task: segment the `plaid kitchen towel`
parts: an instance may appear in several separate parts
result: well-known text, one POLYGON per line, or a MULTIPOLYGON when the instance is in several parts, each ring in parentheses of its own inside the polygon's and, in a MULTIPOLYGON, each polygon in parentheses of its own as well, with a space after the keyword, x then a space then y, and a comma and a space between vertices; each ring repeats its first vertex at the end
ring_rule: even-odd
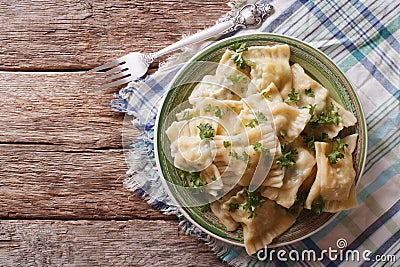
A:
MULTIPOLYGON (((221 259, 235 266, 356 266, 400 266, 400 200, 400 132, 400 89, 400 15, 400 2, 391 0, 379 1, 372 0, 326 1, 288 0, 269 1, 274 7, 275 12, 258 31, 270 32, 292 36, 305 41, 326 53, 346 74, 354 86, 359 96, 366 116, 368 131, 368 154, 364 172, 357 190, 357 197, 360 204, 358 208, 340 213, 329 225, 316 234, 299 242, 281 248, 277 248, 274 255, 269 254, 267 259, 263 260, 248 256, 243 248, 228 245, 207 236, 184 219, 171 204, 161 186, 155 166, 153 150, 153 126, 159 100, 165 92, 165 88, 177 70, 176 66, 198 51, 204 44, 192 48, 177 56, 167 64, 161 67, 160 71, 121 90, 111 104, 114 109, 135 116, 134 124, 141 129, 142 136, 132 140, 133 150, 127 154, 131 176, 126 182, 126 186, 145 197, 158 208, 168 213, 176 213, 181 220, 180 225, 191 234, 205 240, 221 259), (340 255, 333 253, 339 248, 344 249, 340 255)), ((230 4, 234 10, 244 1, 234 1, 230 4)))

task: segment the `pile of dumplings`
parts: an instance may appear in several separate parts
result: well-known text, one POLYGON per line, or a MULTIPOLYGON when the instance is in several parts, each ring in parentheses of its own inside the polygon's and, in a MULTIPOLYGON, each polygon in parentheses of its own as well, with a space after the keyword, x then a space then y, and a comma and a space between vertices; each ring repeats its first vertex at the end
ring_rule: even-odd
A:
POLYGON ((352 155, 357 143, 357 134, 342 136, 343 128, 350 128, 357 123, 355 116, 330 97, 328 90, 309 76, 298 63, 290 64, 290 47, 286 45, 252 46, 244 49, 240 55, 241 66, 231 47, 223 55, 214 74, 204 76, 201 82, 195 87, 188 100, 191 106, 177 114, 177 118, 166 131, 169 141, 174 166, 188 173, 195 173, 199 182, 188 181, 190 186, 203 185, 211 197, 210 210, 230 232, 242 227, 245 247, 248 254, 252 255, 269 244, 293 225, 302 209, 313 209, 313 205, 319 204, 319 212, 336 212, 356 207, 355 174, 352 155), (251 180, 258 180, 259 188, 253 192, 248 191, 251 180), (330 120, 323 119, 330 116, 335 116, 330 120))

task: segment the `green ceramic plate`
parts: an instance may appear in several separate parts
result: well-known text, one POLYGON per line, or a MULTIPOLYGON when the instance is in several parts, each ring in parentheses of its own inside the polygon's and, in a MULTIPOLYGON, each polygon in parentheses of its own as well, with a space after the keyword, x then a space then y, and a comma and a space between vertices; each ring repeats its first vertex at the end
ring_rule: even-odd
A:
MULTIPOLYGON (((186 101, 196 84, 187 81, 201 80, 201 77, 193 78, 199 75, 204 75, 205 71, 197 68, 202 65, 191 64, 194 62, 205 61, 218 62, 226 49, 237 42, 245 42, 247 46, 285 44, 289 45, 291 52, 290 59, 291 63, 299 63, 309 75, 329 90, 332 97, 355 115, 358 121, 354 130, 359 136, 356 150, 354 154, 354 167, 356 171, 356 181, 360 179, 366 156, 367 131, 364 115, 359 100, 353 87, 343 73, 324 53, 301 41, 291 37, 266 33, 259 33, 232 37, 221 41, 206 48, 193 57, 179 72, 170 84, 170 89, 163 101, 162 106, 158 114, 156 125, 157 129, 155 142, 156 158, 160 174, 164 180, 164 186, 172 199, 181 203, 190 196, 180 194, 175 188, 168 185, 166 181, 177 184, 181 183, 178 170, 168 161, 167 156, 170 152, 165 144, 167 140, 163 131, 169 126, 172 121, 168 120, 169 115, 177 105, 186 101)), ((191 208, 179 207, 182 214, 190 221, 206 233, 228 243, 243 246, 243 235, 241 229, 230 233, 211 212, 204 212, 198 207, 191 208)), ((318 215, 304 210, 298 218, 296 223, 282 235, 276 238, 270 246, 274 247, 289 244, 305 238, 320 230, 332 220, 336 214, 326 213, 318 215)), ((209 69, 207 73, 215 70, 209 69)))

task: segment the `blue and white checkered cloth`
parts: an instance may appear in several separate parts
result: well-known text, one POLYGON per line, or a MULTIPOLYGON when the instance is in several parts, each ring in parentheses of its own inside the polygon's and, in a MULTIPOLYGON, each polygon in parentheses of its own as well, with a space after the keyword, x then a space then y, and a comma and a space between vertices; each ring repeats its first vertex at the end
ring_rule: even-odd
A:
MULTIPOLYGON (((299 242, 277 249, 286 251, 280 259, 276 256, 272 260, 261 261, 247 255, 243 248, 234 247, 215 240, 202 233, 183 218, 181 224, 188 232, 208 242, 218 257, 232 265, 241 266, 269 266, 273 265, 286 266, 400 266, 400 200, 400 126, 400 70, 399 66, 400 62, 400 2, 395 0, 378 1, 374 0, 339 0, 318 1, 296 0, 270 1, 276 11, 264 24, 259 31, 278 33, 298 38, 325 52, 346 74, 354 86, 359 96, 366 116, 368 131, 368 154, 365 169, 357 190, 357 196, 360 206, 353 210, 342 212, 326 227, 316 234, 299 242), (338 240, 347 243, 343 252, 349 252, 347 257, 329 257, 323 250, 338 249, 338 240), (326 255, 317 261, 309 261, 295 256, 311 250, 318 255, 326 255), (348 256, 355 251, 359 253, 360 259, 348 256)), ((121 91, 111 104, 114 109, 136 116, 135 124, 141 128, 143 135, 132 144, 139 149, 131 154, 133 163, 130 172, 133 178, 127 180, 127 186, 139 193, 148 197, 153 204, 169 213, 178 213, 174 208, 165 203, 168 197, 162 190, 154 166, 152 139, 154 120, 159 100, 174 73, 165 74, 161 71, 121 91), (141 161, 143 155, 149 159, 145 162, 141 161)), ((183 62, 195 49, 177 57, 175 62, 183 62)))

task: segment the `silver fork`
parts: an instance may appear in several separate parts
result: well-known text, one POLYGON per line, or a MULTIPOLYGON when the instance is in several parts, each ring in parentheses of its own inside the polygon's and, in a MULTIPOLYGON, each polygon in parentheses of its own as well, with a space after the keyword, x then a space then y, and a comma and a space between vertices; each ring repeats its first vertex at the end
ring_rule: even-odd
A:
POLYGON ((121 57, 115 60, 97 67, 88 71, 87 74, 91 74, 97 72, 101 72, 94 77, 97 78, 105 78, 100 82, 96 82, 100 85, 96 90, 102 90, 111 87, 129 83, 144 75, 147 71, 150 64, 157 58, 168 53, 172 52, 185 46, 206 40, 219 34, 227 33, 242 28, 256 27, 260 26, 265 19, 271 14, 273 7, 268 4, 249 4, 242 7, 236 15, 233 15, 232 12, 228 12, 224 17, 219 20, 219 23, 207 29, 190 36, 154 53, 146 54, 138 52, 134 52, 121 57))

